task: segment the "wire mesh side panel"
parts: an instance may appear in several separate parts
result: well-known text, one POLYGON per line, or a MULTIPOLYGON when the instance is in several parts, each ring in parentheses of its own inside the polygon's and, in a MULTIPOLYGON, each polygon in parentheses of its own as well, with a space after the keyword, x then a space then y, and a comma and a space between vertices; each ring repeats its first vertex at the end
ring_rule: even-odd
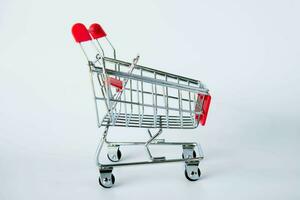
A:
POLYGON ((104 58, 106 66, 106 72, 110 78, 112 77, 123 82, 123 87, 122 91, 117 88, 110 87, 110 94, 104 95, 101 89, 101 75, 103 72, 101 66, 95 66, 92 74, 94 81, 99 84, 95 84, 95 97, 97 101, 97 106, 102 111, 106 106, 107 112, 98 123, 101 125, 149 128, 174 128, 178 129, 191 128, 195 128, 199 125, 196 117, 195 119, 195 114, 201 114, 201 104, 198 100, 198 94, 208 94, 208 90, 204 87, 200 81, 195 80, 184 77, 137 65, 129 75, 128 71, 130 63, 109 58, 104 58), (195 110, 196 107, 200 109, 195 110), (103 107, 104 104, 108 105, 103 107))

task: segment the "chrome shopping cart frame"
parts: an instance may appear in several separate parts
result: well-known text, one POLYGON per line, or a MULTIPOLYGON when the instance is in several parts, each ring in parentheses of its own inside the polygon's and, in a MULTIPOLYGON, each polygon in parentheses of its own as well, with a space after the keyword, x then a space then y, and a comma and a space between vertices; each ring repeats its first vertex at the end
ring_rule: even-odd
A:
POLYGON ((211 99, 209 91, 201 81, 165 72, 144 66, 138 65, 139 56, 135 57, 132 62, 121 61, 116 58, 116 51, 103 29, 99 24, 93 24, 87 29, 82 23, 75 23, 72 28, 72 33, 75 40, 80 46, 88 62, 90 76, 93 92, 96 111, 98 127, 104 127, 104 131, 97 149, 96 156, 96 163, 99 169, 100 174, 99 179, 99 184, 106 188, 112 187, 115 181, 115 177, 112 173, 114 167, 133 165, 176 162, 185 162, 185 175, 188 180, 193 181, 198 180, 201 174, 200 170, 198 166, 200 162, 204 157, 200 144, 193 142, 168 142, 163 139, 156 138, 161 135, 163 129, 192 129, 197 128, 199 124, 205 125, 211 99), (137 128, 146 128, 149 135, 149 140, 142 142, 113 142, 107 140, 108 131, 110 126, 128 127, 137 128), (119 162, 122 156, 120 146, 143 145, 149 157, 147 160, 134 162, 119 162), (162 156, 158 157, 153 156, 149 148, 150 145, 175 145, 182 146, 183 151, 180 157, 176 159, 168 159, 162 156), (100 155, 104 142, 108 148, 107 156, 111 163, 100 163, 100 155), (112 57, 107 56, 107 51, 105 50, 103 42, 112 49, 112 57), (99 109, 106 109, 106 113, 102 116, 99 115, 99 109), (87 51, 87 42, 93 51, 93 53, 87 51), (159 129, 154 133, 149 129, 159 129))

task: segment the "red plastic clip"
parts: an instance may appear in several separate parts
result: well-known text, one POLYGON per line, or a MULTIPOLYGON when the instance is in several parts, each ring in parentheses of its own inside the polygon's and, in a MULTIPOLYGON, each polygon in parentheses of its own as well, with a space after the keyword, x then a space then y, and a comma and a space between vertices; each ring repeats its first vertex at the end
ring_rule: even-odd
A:
MULTIPOLYGON (((211 96, 209 95, 198 94, 197 103, 198 104, 203 101, 202 110, 202 114, 197 114, 196 113, 195 118, 198 122, 198 119, 200 123, 203 127, 205 125, 209 109, 211 100, 211 96), (200 120, 199 118, 200 116, 200 120)), ((200 106, 198 105, 196 105, 195 110, 195 112, 200 112, 200 106)))
POLYGON ((108 80, 109 84, 115 87, 116 87, 118 92, 122 90, 123 88, 123 82, 120 80, 110 77, 108 77, 108 80))

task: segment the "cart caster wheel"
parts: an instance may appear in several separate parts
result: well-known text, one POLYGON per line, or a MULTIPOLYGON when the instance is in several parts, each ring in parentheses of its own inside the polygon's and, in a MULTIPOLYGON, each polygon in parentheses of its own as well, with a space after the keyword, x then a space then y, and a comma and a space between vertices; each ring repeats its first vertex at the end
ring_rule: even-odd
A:
POLYGON ((107 176, 102 176, 102 175, 101 173, 98 180, 100 185, 105 188, 111 188, 113 186, 115 182, 115 178, 113 174, 111 173, 107 176))
POLYGON ((116 162, 120 161, 122 155, 120 149, 119 151, 119 146, 116 150, 116 148, 111 148, 107 154, 108 159, 113 162, 116 162))
POLYGON ((182 157, 183 159, 192 158, 196 158, 197 156, 196 152, 194 149, 191 154, 191 152, 184 152, 182 153, 182 157))
POLYGON ((196 181, 200 178, 201 174, 201 172, 199 168, 198 167, 194 168, 194 167, 189 169, 189 167, 186 167, 185 171, 185 175, 188 180, 191 181, 196 181))

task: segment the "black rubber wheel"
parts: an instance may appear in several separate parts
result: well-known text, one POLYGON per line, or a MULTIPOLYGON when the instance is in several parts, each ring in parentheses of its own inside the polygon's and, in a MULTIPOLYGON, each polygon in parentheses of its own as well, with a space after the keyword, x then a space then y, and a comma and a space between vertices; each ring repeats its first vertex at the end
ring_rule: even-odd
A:
POLYGON ((111 176, 112 180, 112 186, 109 187, 102 184, 99 176, 98 180, 99 184, 104 188, 110 188, 114 185, 115 181, 115 178, 113 174, 111 175, 112 177, 111 176))
MULTIPOLYGON (((185 169, 185 174, 186 178, 190 181, 196 181, 199 179, 191 179, 188 175, 186 170, 185 169)), ((201 172, 199 168, 198 169, 198 173, 200 179, 201 173, 201 172)))
POLYGON ((113 162, 117 162, 121 159, 122 155, 120 150, 118 148, 117 152, 117 156, 118 160, 112 160, 109 156, 109 154, 107 154, 108 159, 113 162))
POLYGON ((193 158, 196 158, 197 157, 196 152, 197 151, 193 150, 193 158))
MULTIPOLYGON (((196 158, 197 157, 196 152, 197 151, 193 150, 193 158, 196 158)), ((182 157, 184 160, 184 153, 182 153, 182 157)))

